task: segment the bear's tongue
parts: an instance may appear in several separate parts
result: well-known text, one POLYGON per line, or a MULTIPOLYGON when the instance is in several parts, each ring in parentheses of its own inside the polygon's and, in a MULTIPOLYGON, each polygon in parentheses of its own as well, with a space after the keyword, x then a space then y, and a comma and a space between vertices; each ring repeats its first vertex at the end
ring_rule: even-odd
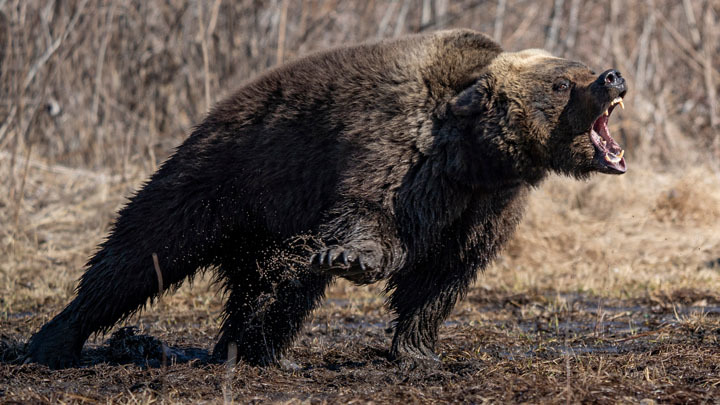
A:
POLYGON ((591 140, 607 163, 614 165, 619 163, 623 159, 624 151, 615 141, 611 136, 608 127, 608 123, 609 113, 613 110, 612 106, 607 112, 596 119, 591 130, 591 140))

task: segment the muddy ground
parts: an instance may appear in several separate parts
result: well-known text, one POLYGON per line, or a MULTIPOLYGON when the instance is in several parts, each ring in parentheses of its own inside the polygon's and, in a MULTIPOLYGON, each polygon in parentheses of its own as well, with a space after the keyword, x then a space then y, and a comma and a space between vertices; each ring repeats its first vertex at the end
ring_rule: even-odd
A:
POLYGON ((542 291, 516 294, 476 287, 443 326, 439 348, 443 362, 436 367, 403 372, 385 357, 392 336, 390 318, 383 307, 382 296, 372 294, 373 288, 358 288, 342 282, 330 289, 328 300, 309 323, 282 365, 263 368, 213 363, 208 356, 217 328, 213 307, 219 311, 220 297, 207 304, 210 311, 173 311, 166 302, 108 336, 99 337, 85 346, 82 367, 52 372, 43 366, 18 364, 26 337, 39 326, 41 318, 31 313, 8 314, 0 323, 0 403, 173 403, 224 402, 247 403, 423 403, 446 402, 477 403, 517 402, 676 403, 701 402, 717 403, 720 396, 720 295, 680 290, 672 296, 649 296, 644 299, 600 299, 587 294, 542 291))

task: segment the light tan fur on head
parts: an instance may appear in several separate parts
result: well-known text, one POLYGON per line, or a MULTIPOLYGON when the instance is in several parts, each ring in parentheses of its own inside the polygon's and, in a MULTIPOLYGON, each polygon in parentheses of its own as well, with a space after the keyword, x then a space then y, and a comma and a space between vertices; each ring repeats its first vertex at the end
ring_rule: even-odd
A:
POLYGON ((498 55, 492 62, 489 67, 489 71, 505 71, 521 69, 525 70, 548 59, 558 59, 543 49, 527 49, 516 52, 504 52, 498 55))

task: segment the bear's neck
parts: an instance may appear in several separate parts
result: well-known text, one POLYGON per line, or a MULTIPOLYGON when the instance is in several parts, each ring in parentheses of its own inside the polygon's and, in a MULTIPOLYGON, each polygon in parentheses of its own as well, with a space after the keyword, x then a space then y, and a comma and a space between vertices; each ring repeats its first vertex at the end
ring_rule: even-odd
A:
POLYGON ((448 178, 477 190, 492 192, 520 186, 537 186, 547 175, 547 169, 537 162, 534 162, 530 154, 523 150, 522 146, 512 141, 513 137, 508 135, 508 129, 497 124, 501 121, 498 112, 479 111, 473 120, 459 119, 450 115, 437 134, 434 156, 439 167, 445 167, 448 178))
POLYGON ((462 247, 463 253, 474 270, 485 267, 514 231, 525 208, 527 195, 532 184, 518 176, 501 178, 511 173, 499 170, 497 166, 486 166, 456 158, 464 145, 456 142, 448 142, 438 146, 427 158, 412 170, 398 193, 396 208, 402 227, 401 237, 409 248, 408 260, 413 263, 425 260, 432 256, 439 255, 448 240, 457 241, 462 247), (498 178, 478 174, 478 170, 491 170, 498 178), (457 240, 457 235, 470 235, 469 239, 457 240), (468 182, 471 175, 476 177, 468 182), (479 246, 481 240, 485 245, 479 246))

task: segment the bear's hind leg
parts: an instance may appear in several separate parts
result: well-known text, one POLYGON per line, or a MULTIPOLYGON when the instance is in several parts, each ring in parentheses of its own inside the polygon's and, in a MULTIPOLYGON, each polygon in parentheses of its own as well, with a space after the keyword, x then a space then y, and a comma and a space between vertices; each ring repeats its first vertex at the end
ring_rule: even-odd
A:
POLYGON ((180 283, 199 268, 208 265, 197 257, 186 255, 182 261, 174 259, 182 256, 178 252, 163 248, 161 243, 152 244, 150 240, 143 241, 145 247, 155 245, 157 249, 141 250, 135 247, 142 242, 120 238, 113 234, 98 253, 90 260, 88 269, 81 278, 77 291, 77 295, 67 307, 39 330, 28 342, 25 361, 45 364, 52 368, 64 368, 78 364, 83 344, 92 333, 107 331, 119 321, 126 318, 143 307, 147 302, 169 288, 180 283), (154 264, 153 253, 157 252, 159 266, 161 273, 159 277, 154 264))
POLYGON ((54 368, 61 368, 77 364, 84 342, 92 333, 108 331, 114 324, 139 310, 151 299, 171 287, 180 283, 201 268, 213 265, 232 224, 222 221, 224 213, 232 210, 233 206, 223 205, 222 190, 199 188, 207 183, 190 183, 180 186, 177 174, 184 172, 176 167, 177 161, 170 159, 145 187, 121 210, 113 230, 98 252, 91 258, 77 288, 77 295, 65 309, 33 335, 27 346, 26 362, 38 362, 54 368), (153 253, 157 256, 161 277, 159 277, 154 264, 153 253), (205 197, 198 200, 197 194, 205 197))
MULTIPOLYGON (((116 257, 108 258, 108 248, 104 247, 91 261, 90 267, 82 277, 76 296, 68 306, 32 336, 27 346, 25 362, 35 362, 47 365, 54 369, 78 365, 83 344, 92 333, 108 331, 115 323, 140 309, 150 298, 158 295, 160 282, 153 264, 152 255, 133 254, 130 248, 124 260, 116 257)), ((167 261, 159 260, 167 266, 161 265, 164 281, 163 290, 182 281, 197 269, 195 263, 171 266, 167 261)))

